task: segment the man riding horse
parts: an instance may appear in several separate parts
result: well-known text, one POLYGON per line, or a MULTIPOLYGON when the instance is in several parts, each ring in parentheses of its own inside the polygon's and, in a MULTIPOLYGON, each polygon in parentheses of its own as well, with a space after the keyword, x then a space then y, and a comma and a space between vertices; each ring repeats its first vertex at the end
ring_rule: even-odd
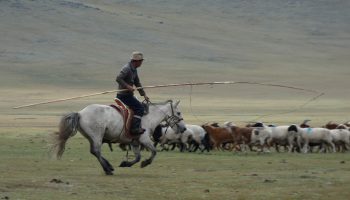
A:
MULTIPOLYGON (((144 113, 144 108, 143 106, 134 95, 134 86, 138 87, 142 87, 142 86, 137 73, 137 68, 141 66, 143 61, 143 54, 140 52, 133 52, 129 62, 123 66, 120 72, 116 77, 116 81, 119 85, 119 90, 126 89, 117 93, 117 98, 121 100, 127 106, 134 111, 134 115, 132 121, 130 133, 135 136, 142 135, 145 131, 141 126, 141 119, 144 113)), ((143 96, 146 101, 150 101, 146 94, 144 90, 141 88, 138 90, 141 96, 143 96)))

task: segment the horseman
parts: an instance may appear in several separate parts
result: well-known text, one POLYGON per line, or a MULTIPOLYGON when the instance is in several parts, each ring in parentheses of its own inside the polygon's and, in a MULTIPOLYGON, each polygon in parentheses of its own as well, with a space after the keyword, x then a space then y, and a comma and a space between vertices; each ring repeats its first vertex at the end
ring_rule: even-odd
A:
MULTIPOLYGON (((137 69, 142 65, 143 59, 143 54, 140 52, 133 52, 130 59, 130 62, 123 66, 120 72, 116 77, 116 81, 119 85, 118 89, 123 91, 117 92, 117 98, 121 100, 127 106, 134 111, 134 115, 132 121, 130 133, 135 136, 142 135, 145 131, 141 126, 141 119, 144 113, 144 108, 143 106, 134 95, 134 86, 138 87, 142 87, 140 80, 138 76, 137 69)), ((150 101, 146 94, 144 90, 141 88, 137 90, 141 96, 143 96, 146 101, 150 101)))

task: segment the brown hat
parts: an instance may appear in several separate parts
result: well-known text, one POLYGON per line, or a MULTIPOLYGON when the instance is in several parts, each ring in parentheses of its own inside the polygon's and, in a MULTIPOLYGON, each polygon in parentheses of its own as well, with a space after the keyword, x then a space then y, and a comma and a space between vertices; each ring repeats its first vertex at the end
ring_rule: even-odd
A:
POLYGON ((143 60, 143 54, 141 52, 135 51, 134 53, 133 51, 130 59, 133 60, 138 61, 143 60))

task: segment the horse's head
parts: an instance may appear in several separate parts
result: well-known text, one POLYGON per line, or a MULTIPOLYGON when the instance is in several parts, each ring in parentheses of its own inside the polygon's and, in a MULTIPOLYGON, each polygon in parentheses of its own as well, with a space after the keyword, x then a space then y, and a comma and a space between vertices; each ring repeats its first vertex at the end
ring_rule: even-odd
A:
POLYGON ((178 107, 180 101, 176 101, 175 104, 173 101, 169 101, 170 103, 170 111, 168 115, 166 116, 165 120, 168 125, 176 132, 178 133, 182 133, 187 130, 186 129, 185 123, 184 123, 182 115, 178 107))
POLYGON ((179 101, 173 102, 172 100, 168 100, 165 102, 157 103, 153 103, 149 102, 149 112, 145 117, 147 118, 148 122, 144 124, 157 124, 157 125, 163 121, 164 123, 165 121, 165 126, 169 126, 177 133, 183 133, 186 129, 185 122, 184 124, 183 118, 180 111, 178 107, 179 103, 179 101))

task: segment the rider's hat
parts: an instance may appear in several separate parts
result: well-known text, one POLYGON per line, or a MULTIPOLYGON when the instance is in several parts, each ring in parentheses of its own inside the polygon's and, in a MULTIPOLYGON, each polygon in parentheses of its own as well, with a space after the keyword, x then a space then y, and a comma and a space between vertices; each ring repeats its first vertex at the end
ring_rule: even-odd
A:
POLYGON ((135 61, 139 61, 143 60, 143 54, 141 52, 135 51, 134 53, 133 51, 130 59, 135 61))

